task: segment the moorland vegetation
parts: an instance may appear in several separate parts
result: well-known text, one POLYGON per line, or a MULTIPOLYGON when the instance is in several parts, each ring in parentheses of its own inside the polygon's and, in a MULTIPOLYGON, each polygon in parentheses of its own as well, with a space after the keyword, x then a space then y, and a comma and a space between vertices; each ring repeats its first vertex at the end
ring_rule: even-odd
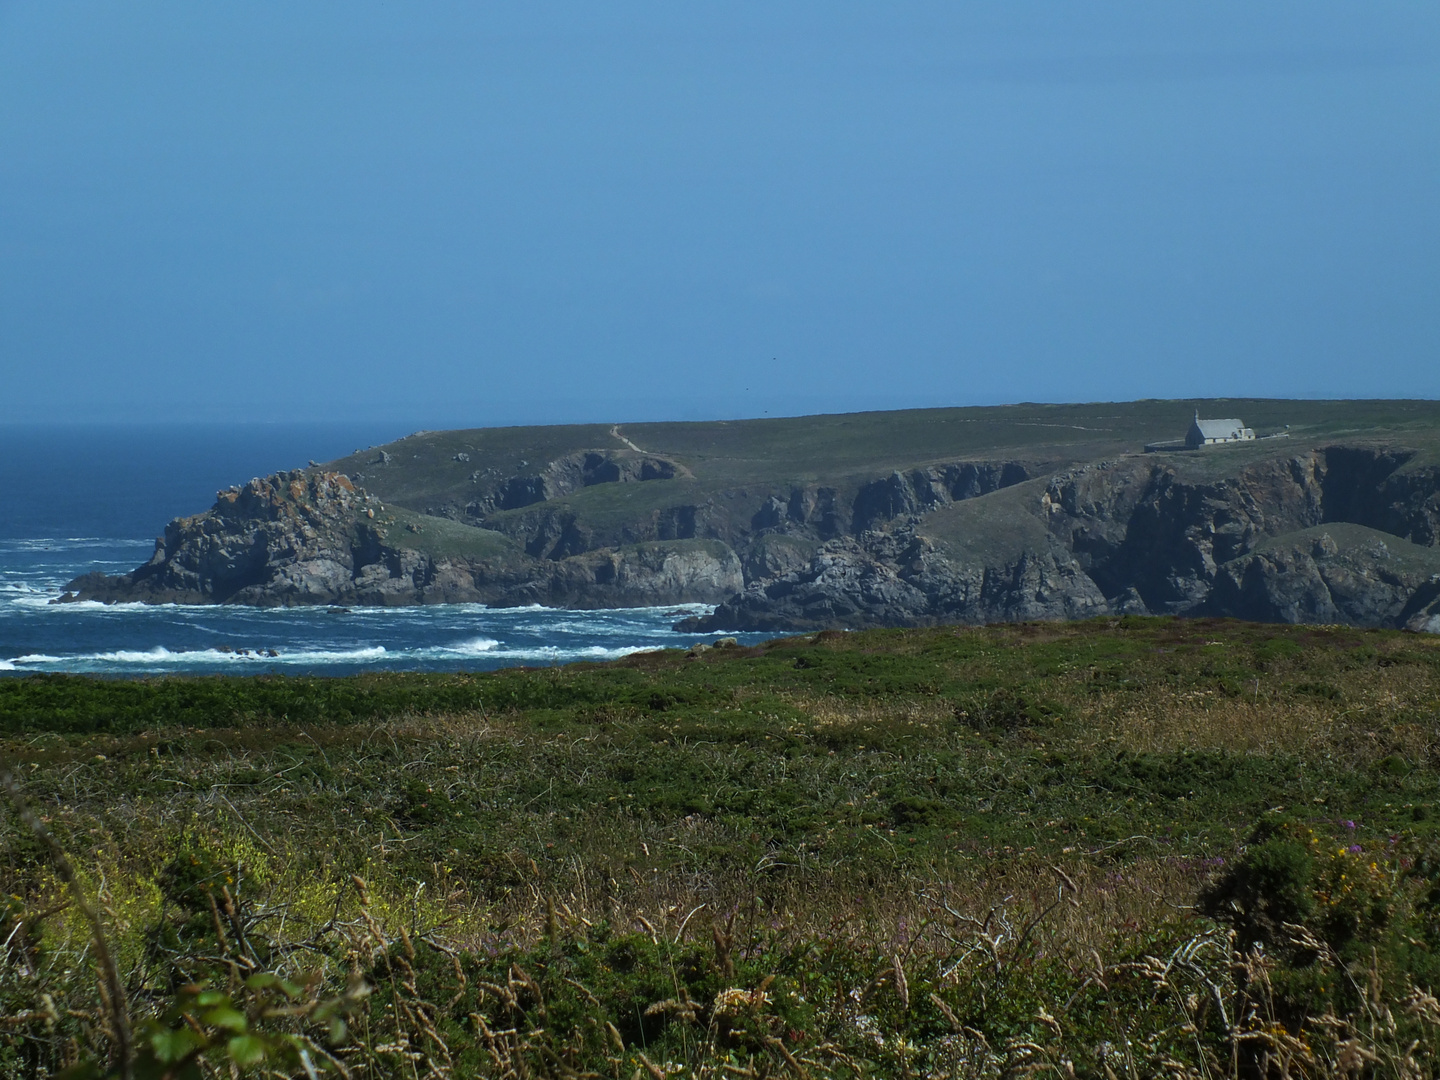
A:
POLYGON ((639 654, 614 663, 474 674, 113 680, 40 675, 0 681, 0 731, 11 790, 32 816, 6 811, 0 833, 0 1075, 468 1077, 1052 1076, 1057 1077, 1429 1077, 1440 1071, 1440 743, 1440 637, 1395 632, 1139 617, 1074 623, 827 633, 766 643, 639 654))

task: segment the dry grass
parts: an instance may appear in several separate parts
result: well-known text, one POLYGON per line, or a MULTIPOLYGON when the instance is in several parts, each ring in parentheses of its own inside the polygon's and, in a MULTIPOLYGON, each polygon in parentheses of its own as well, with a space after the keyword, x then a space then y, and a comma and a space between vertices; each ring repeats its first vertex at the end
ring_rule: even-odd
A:
POLYGON ((1343 700, 1337 701, 1278 690, 1258 679, 1254 693, 1235 696, 1214 688, 1149 688, 1143 696, 1121 692, 1102 693, 1082 707, 1083 720, 1098 736, 1131 749, 1159 753, 1199 749, 1260 754, 1289 753, 1303 747, 1308 752, 1367 763, 1397 752, 1417 763, 1434 761, 1438 734, 1432 722, 1440 687, 1433 672, 1408 668, 1380 668, 1346 675, 1343 700))

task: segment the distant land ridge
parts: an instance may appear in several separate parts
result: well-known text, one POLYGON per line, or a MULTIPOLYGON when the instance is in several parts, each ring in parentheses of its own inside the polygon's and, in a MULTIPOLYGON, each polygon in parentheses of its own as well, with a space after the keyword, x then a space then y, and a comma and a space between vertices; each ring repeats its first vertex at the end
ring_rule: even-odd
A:
POLYGON ((211 510, 169 523, 149 562, 124 576, 87 575, 72 582, 60 601, 402 605, 462 602, 587 608, 709 603, 715 613, 678 624, 694 632, 975 623, 1152 613, 1397 627, 1440 633, 1440 403, 1427 401, 1305 401, 1223 399, 914 410, 723 422, 572 425, 423 432, 328 463, 261 478, 219 493, 211 510), (1240 417, 1261 437, 1195 449, 1141 453, 1183 434, 1193 415, 1240 417))

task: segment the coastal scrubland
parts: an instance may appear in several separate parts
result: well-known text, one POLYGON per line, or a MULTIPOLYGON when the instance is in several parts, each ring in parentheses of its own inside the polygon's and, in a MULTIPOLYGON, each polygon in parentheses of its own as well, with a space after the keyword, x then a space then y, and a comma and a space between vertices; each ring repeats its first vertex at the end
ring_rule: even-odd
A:
POLYGON ((822 633, 767 642, 638 654, 614 663, 474 674, 113 680, 46 675, 0 680, 0 738, 13 792, 33 814, 29 824, 8 806, 0 830, 0 1074, 181 1076, 240 1075, 662 1077, 673 1076, 1434 1076, 1440 1069, 1440 743, 1440 637, 1399 632, 1133 617, 1074 623, 822 633))

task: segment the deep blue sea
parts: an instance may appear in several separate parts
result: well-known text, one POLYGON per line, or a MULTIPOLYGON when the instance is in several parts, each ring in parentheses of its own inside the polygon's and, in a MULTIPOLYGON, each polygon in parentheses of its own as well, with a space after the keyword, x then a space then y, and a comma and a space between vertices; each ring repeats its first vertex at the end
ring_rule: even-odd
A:
POLYGON ((222 606, 50 604, 69 580, 88 571, 126 572, 148 559, 167 520, 209 508, 218 489, 283 468, 292 468, 398 438, 412 428, 339 423, 302 425, 0 426, 0 674, 79 672, 125 675, 168 673, 281 673, 346 674, 369 669, 455 671, 614 658, 645 649, 687 645, 696 639, 669 629, 678 616, 706 610, 699 606, 589 611, 459 605, 422 608, 262 609, 222 606))

